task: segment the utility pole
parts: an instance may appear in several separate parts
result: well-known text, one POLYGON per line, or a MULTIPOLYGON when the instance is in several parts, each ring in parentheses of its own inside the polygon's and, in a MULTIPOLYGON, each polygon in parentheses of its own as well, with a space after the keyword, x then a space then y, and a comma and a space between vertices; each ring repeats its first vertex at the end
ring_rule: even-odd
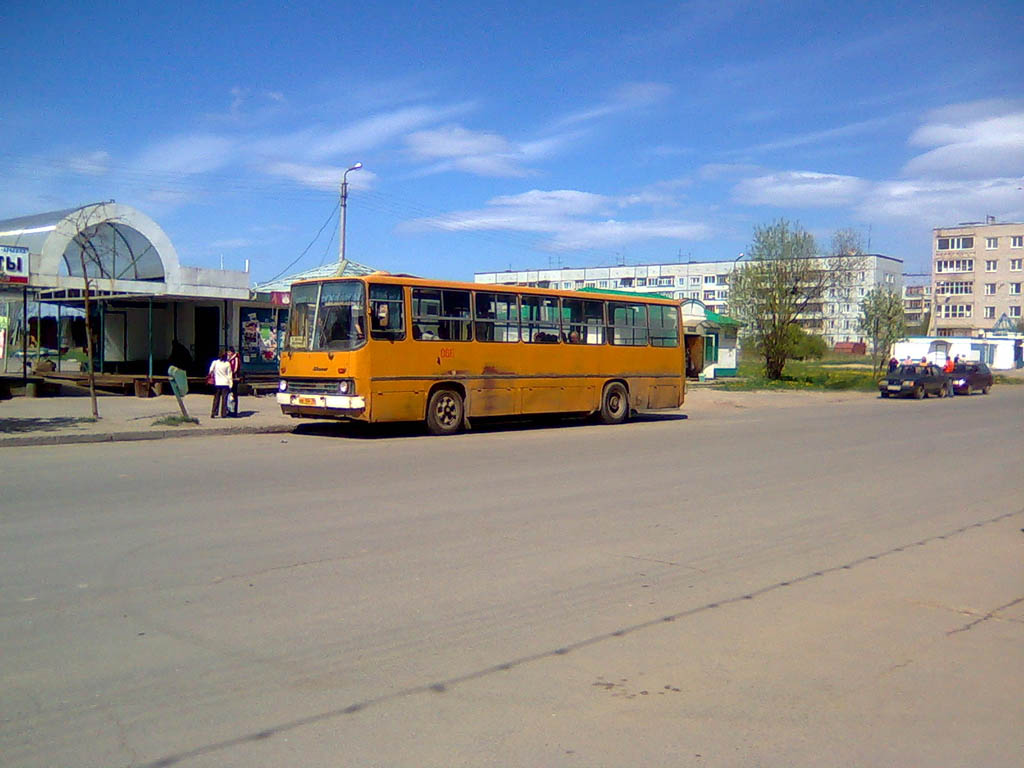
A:
POLYGON ((347 196, 348 192, 347 177, 348 173, 362 168, 362 162, 357 162, 343 173, 340 196, 340 222, 339 245, 339 270, 344 269, 345 255, 346 221, 347 196))

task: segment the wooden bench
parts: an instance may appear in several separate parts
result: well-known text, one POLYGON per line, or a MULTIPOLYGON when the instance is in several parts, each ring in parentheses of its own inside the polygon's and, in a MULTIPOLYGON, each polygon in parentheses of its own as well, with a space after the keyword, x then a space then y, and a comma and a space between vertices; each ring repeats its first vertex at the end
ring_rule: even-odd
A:
POLYGON ((13 388, 25 386, 25 397, 40 397, 60 393, 60 382, 48 382, 43 376, 36 374, 25 376, 14 374, 0 374, 0 399, 11 399, 13 388))

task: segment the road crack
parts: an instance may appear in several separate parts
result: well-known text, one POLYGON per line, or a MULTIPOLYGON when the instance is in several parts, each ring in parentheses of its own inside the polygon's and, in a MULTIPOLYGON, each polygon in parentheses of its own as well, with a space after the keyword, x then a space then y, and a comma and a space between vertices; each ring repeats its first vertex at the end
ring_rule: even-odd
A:
MULTIPOLYGON (((1003 619, 997 615, 1002 611, 1024 602, 1024 597, 1020 597, 1010 602, 1000 606, 971 622, 959 628, 947 632, 946 636, 968 631, 979 625, 992 619, 1003 619)), ((1012 619, 1010 621, 1017 621, 1012 619)))

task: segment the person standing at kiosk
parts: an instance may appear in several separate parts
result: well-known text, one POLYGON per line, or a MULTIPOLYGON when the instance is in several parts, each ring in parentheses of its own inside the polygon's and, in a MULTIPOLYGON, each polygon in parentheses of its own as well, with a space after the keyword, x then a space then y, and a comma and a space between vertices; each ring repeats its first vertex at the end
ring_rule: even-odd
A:
POLYGON ((239 412, 238 405, 240 357, 233 346, 229 346, 228 350, 227 359, 231 367, 232 380, 231 391, 231 396, 229 402, 229 414, 233 417, 237 417, 239 412))
POLYGON ((211 413, 211 418, 216 418, 219 414, 221 418, 227 417, 227 403, 228 395, 232 387, 232 377, 231 366, 227 359, 227 351, 222 351, 217 359, 212 360, 208 375, 208 383, 214 387, 214 396, 211 413))

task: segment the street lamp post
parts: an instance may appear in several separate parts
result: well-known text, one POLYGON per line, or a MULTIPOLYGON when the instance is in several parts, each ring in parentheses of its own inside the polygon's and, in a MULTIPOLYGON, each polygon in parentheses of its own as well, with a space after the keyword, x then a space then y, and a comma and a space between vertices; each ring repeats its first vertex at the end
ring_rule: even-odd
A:
POLYGON ((362 168, 362 163, 358 162, 348 168, 343 174, 343 178, 341 186, 340 205, 341 205, 340 218, 339 249, 339 269, 343 269, 345 260, 346 222, 347 196, 347 177, 348 173, 362 168))

